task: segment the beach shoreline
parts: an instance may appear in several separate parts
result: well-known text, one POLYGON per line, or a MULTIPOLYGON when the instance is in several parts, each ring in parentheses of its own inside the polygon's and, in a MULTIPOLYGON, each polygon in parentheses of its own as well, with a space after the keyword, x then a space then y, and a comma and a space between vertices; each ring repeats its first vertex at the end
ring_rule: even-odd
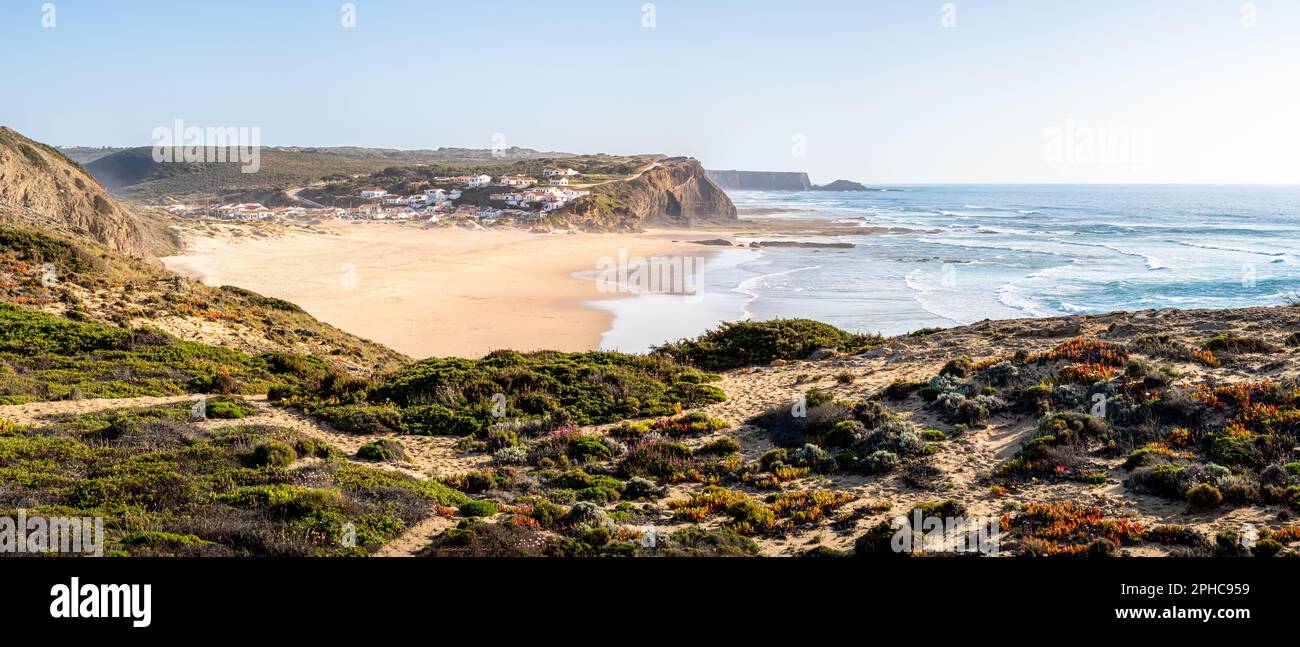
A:
POLYGON ((212 286, 231 285, 295 303, 320 320, 416 358, 443 356, 479 357, 498 349, 582 351, 596 350, 614 323, 615 310, 595 306, 603 300, 637 297, 585 277, 613 259, 664 256, 706 259, 714 250, 692 242, 711 232, 704 230, 657 229, 639 233, 533 233, 517 229, 482 230, 340 220, 327 221, 312 229, 233 225, 183 229, 186 252, 161 259, 168 269, 212 286))

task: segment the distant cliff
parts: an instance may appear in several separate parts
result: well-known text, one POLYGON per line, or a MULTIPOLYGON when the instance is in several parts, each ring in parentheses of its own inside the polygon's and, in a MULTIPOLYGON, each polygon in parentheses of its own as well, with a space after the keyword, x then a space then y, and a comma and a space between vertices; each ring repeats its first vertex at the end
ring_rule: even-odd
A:
POLYGON ((599 231, 635 230, 648 226, 673 226, 686 227, 705 222, 728 222, 737 220, 737 209, 725 193, 708 177, 699 162, 692 158, 668 158, 656 163, 648 169, 627 179, 593 187, 591 196, 580 198, 548 217, 551 224, 572 226, 599 231))
POLYGON ((723 190, 791 191, 873 191, 860 183, 845 180, 838 180, 826 185, 814 185, 805 172, 772 172, 721 170, 705 170, 706 175, 723 190))
POLYGON ((723 170, 705 170, 706 175, 719 187, 725 190, 761 190, 784 191, 805 191, 813 189, 813 185, 806 173, 796 172, 770 172, 723 170))

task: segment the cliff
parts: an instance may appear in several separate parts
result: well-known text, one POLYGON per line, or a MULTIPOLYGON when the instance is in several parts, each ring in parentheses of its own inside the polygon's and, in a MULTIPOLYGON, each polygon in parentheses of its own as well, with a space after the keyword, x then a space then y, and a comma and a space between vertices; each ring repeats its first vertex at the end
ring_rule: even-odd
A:
POLYGON ((701 222, 730 222, 738 220, 736 207, 719 187, 709 179, 699 162, 692 158, 668 158, 627 179, 592 187, 592 195, 581 198, 548 217, 551 224, 572 226, 599 231, 636 230, 646 226, 673 226, 688 227, 701 222))
POLYGON ((805 191, 810 190, 814 187, 807 174, 800 172, 768 172, 725 170, 705 170, 706 176, 719 187, 725 190, 762 190, 785 191, 805 191))
POLYGON ((88 239, 112 250, 146 259, 149 255, 145 239, 135 221, 118 206, 95 179, 80 166, 53 148, 29 139, 6 127, 0 127, 0 223, 27 225, 68 236, 88 239))

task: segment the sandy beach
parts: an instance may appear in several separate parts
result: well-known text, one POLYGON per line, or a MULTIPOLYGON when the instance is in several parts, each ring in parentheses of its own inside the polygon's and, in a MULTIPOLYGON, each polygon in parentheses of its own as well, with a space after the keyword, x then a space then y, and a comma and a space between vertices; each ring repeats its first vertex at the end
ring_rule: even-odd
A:
POLYGON ((654 230, 639 234, 538 234, 515 229, 473 230, 454 228, 425 228, 411 224, 336 221, 325 223, 319 232, 284 230, 273 236, 253 237, 241 228, 225 228, 222 234, 187 232, 187 253, 162 259, 169 269, 212 285, 233 285, 296 303, 320 320, 417 358, 436 356, 478 357, 497 349, 579 351, 597 349, 615 314, 589 305, 592 301, 630 296, 600 291, 596 282, 572 275, 597 270, 601 258, 617 258, 623 249, 629 257, 674 255, 699 256, 710 254, 709 248, 683 241, 702 239, 700 231, 654 230))

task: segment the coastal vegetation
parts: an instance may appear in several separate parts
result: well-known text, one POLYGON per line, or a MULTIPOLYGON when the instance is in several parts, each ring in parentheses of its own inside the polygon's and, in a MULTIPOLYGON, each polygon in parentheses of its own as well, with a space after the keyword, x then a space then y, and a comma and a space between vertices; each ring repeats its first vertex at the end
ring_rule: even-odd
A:
POLYGON ((700 367, 706 370, 728 370, 742 367, 766 365, 774 361, 805 360, 818 350, 829 349, 854 355, 882 343, 880 336, 849 333, 829 325, 806 319, 786 319, 757 322, 729 322, 692 340, 684 340, 659 346, 653 351, 700 367))
MULTIPOLYGON (((25 508, 30 515, 103 517, 107 555, 235 556, 248 555, 292 556, 365 555, 391 540, 404 528, 434 513, 438 506, 462 505, 468 498, 442 484, 346 461, 337 449, 289 429, 256 425, 212 427, 194 418, 190 402, 169 405, 106 410, 88 414, 66 415, 31 425, 0 424, 0 478, 5 483, 0 509, 25 508)), ((219 404, 244 408, 239 398, 209 401, 209 412, 219 404)))

